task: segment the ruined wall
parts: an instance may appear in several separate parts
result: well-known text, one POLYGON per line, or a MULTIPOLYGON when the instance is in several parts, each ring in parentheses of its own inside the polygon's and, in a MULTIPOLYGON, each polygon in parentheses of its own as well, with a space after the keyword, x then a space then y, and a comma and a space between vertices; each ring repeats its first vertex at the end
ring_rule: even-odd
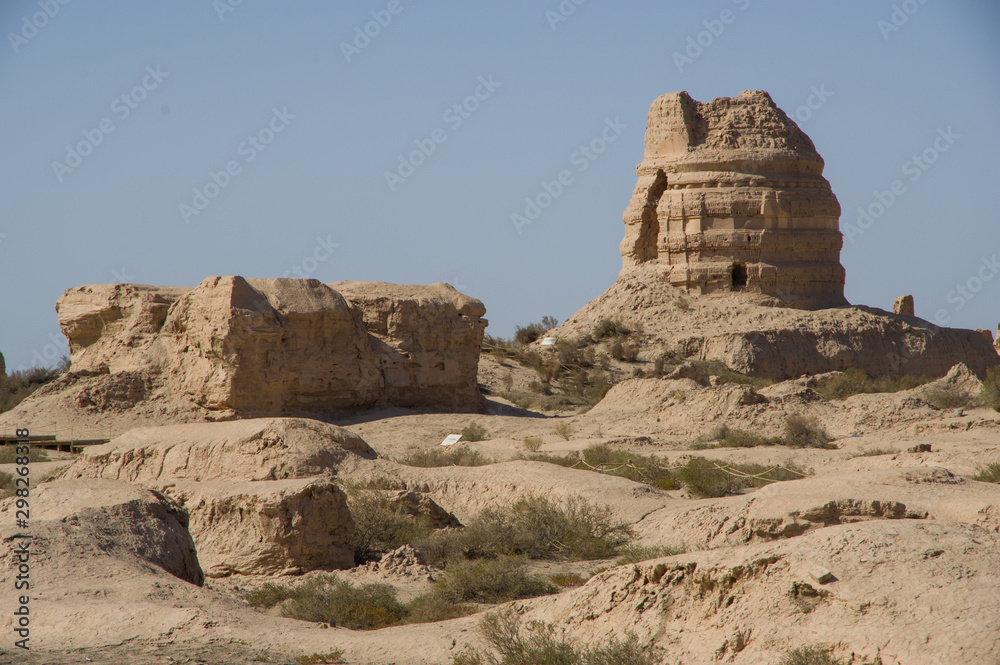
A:
POLYGON ((642 263, 657 262, 671 284, 696 294, 724 291, 747 291, 777 296, 790 306, 813 309, 847 304, 843 294, 845 273, 840 261, 839 203, 822 173, 824 164, 809 138, 761 91, 745 91, 735 98, 721 98, 702 104, 683 92, 664 95, 653 102, 648 117, 644 159, 637 169, 638 183, 624 217, 626 231, 621 246, 623 275, 642 263))

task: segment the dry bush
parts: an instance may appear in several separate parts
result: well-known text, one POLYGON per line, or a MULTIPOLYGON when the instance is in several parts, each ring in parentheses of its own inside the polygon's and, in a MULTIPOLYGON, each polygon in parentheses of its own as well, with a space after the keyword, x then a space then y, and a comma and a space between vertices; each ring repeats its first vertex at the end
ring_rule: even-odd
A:
POLYGON ((272 585, 266 594, 256 592, 246 595, 248 602, 262 608, 282 603, 282 616, 317 623, 328 623, 356 630, 372 630, 401 623, 406 615, 406 607, 397 600, 395 590, 387 584, 365 584, 355 585, 331 575, 319 575, 295 587, 272 585), (262 604, 265 600, 272 605, 262 604))
POLYGON ((988 369, 986 380, 982 382, 982 387, 977 399, 977 404, 1000 411, 1000 367, 996 367, 988 369))
POLYGON ((783 443, 788 446, 802 448, 806 447, 827 448, 837 448, 830 444, 830 438, 820 426, 816 418, 796 414, 792 414, 787 416, 785 421, 783 443))
POLYGON ((538 452, 541 448, 543 444, 543 440, 541 436, 526 436, 523 441, 523 445, 525 449, 531 452, 538 452))
POLYGON ((558 573, 550 576, 549 581, 561 588, 571 588, 580 586, 586 583, 587 580, 577 573, 558 573))
POLYGON ((673 302, 673 307, 679 311, 687 311, 690 309, 690 305, 686 299, 682 297, 677 297, 673 302))
POLYGON ((390 497, 376 491, 361 491, 352 489, 348 491, 348 504, 352 519, 355 523, 355 529, 349 543, 354 550, 355 561, 356 565, 379 560, 383 554, 414 541, 434 530, 431 526, 412 517, 404 512, 402 506, 391 501, 390 497))
POLYGON ((399 463, 410 466, 429 468, 430 467, 459 466, 482 466, 494 463, 492 459, 473 449, 462 446, 454 446, 442 447, 438 446, 433 448, 413 450, 404 458, 398 459, 399 463))
POLYGON ((625 341, 620 338, 615 338, 608 346, 608 352, 611 357, 622 362, 634 363, 637 360, 639 351, 639 344, 633 342, 625 341))
POLYGON ((803 477, 801 470, 793 466, 788 466, 774 470, 757 464, 726 464, 725 466, 742 475, 731 474, 714 462, 704 458, 694 458, 676 472, 680 482, 694 494, 701 497, 710 498, 732 495, 753 487, 762 487, 773 482, 793 480, 803 477))
POLYGON ((476 442, 484 440, 487 436, 488 433, 486 429, 474 421, 473 421, 462 430, 462 439, 469 442, 476 442))
POLYGON ((554 432, 565 440, 569 441, 573 434, 573 429, 571 423, 563 421, 557 424, 555 428, 554 432))
POLYGON ((632 334, 633 330, 627 327, 620 318, 615 320, 609 319, 601 319, 595 325, 591 334, 594 340, 602 340, 608 338, 613 338, 624 337, 632 334))
POLYGON ((295 662, 299 665, 322 665, 342 663, 346 662, 342 658, 343 654, 343 650, 337 650, 324 654, 314 653, 311 655, 304 655, 297 658, 295 662))
POLYGON ((990 463, 977 468, 977 473, 971 479, 982 482, 996 483, 1000 483, 1000 463, 990 463))
POLYGON ((494 559, 483 559, 461 562, 448 567, 435 583, 435 591, 444 599, 452 603, 470 602, 489 603, 502 603, 517 599, 557 593, 559 589, 552 584, 534 578, 528 575, 524 559, 510 556, 501 556, 494 559))
POLYGON ((842 665, 843 661, 833 658, 831 649, 823 647, 802 647, 788 651, 785 656, 780 662, 780 665, 842 665))
POLYGON ((583 500, 572 499, 563 506, 543 497, 528 496, 520 499, 507 508, 486 508, 461 529, 444 529, 428 534, 414 543, 430 565, 445 567, 466 560, 492 558, 500 555, 525 556, 532 559, 581 560, 608 558, 633 535, 628 525, 614 521, 608 508, 595 506, 583 500))
POLYGON ((885 375, 872 379, 863 370, 856 368, 848 368, 839 374, 825 379, 817 385, 817 391, 827 400, 842 400, 857 394, 880 393, 890 393, 912 389, 930 382, 932 378, 925 376, 916 377, 909 375, 885 375))
POLYGON ((724 384, 728 383, 744 385, 748 385, 758 389, 774 384, 774 379, 756 377, 744 374, 731 369, 724 362, 717 360, 694 361, 706 374, 717 377, 719 384, 724 384))
POLYGON ((623 639, 614 638, 605 646, 579 647, 565 640, 550 623, 532 622, 526 626, 522 625, 516 612, 511 607, 487 614, 480 623, 480 630, 490 645, 490 649, 468 649, 454 657, 453 665, 657 665, 662 662, 663 652, 657 647, 641 647, 634 633, 626 633, 623 639))
POLYGON ((518 344, 525 345, 533 343, 543 336, 546 332, 558 326, 558 320, 550 316, 545 316, 540 323, 530 323, 525 326, 517 326, 515 330, 515 340, 518 344))
POLYGON ((621 549, 619 557, 615 562, 615 566, 638 563, 643 561, 680 554, 687 550, 682 547, 654 546, 650 547, 638 546, 628 546, 621 549))
POLYGON ((69 357, 63 356, 56 369, 37 367, 21 371, 15 371, 8 375, 0 374, 0 413, 10 410, 16 406, 39 388, 53 381, 70 368, 69 357))
POLYGON ((922 397, 926 402, 942 410, 965 408, 972 406, 974 402, 972 394, 955 386, 945 387, 931 386, 924 389, 922 397))

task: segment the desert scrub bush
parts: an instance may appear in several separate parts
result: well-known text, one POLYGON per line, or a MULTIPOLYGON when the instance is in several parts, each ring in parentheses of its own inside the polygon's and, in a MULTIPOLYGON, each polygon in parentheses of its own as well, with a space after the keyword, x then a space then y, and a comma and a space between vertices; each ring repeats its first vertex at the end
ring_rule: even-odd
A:
POLYGON ((0 413, 10 410, 16 406, 39 388, 46 384, 51 383, 70 367, 69 357, 63 356, 56 369, 37 367, 20 371, 15 371, 8 375, 0 374, 0 413))
POLYGON ((517 599, 557 593, 559 589, 552 584, 532 577, 527 572, 525 557, 501 556, 494 559, 481 559, 461 562, 448 567, 435 583, 437 593, 452 603, 470 602, 487 603, 502 603, 517 599))
POLYGON ((808 646, 789 650, 780 662, 780 665, 841 665, 843 661, 833 658, 831 649, 822 647, 816 647, 808 646))
POLYGON ((1000 463, 991 463, 977 468, 977 473, 971 477, 972 479, 981 482, 1000 483, 1000 463))
POLYGON ((830 444, 830 438, 820 426, 816 418, 795 414, 791 414, 786 417, 784 425, 784 435, 782 441, 786 446, 801 448, 807 447, 826 448, 837 448, 830 444))
POLYGON ((615 338, 608 346, 608 352, 611 357, 622 362, 633 363, 637 361, 640 346, 636 343, 623 340, 620 338, 615 338))
POLYGON ((568 422, 561 422, 556 425, 554 432, 568 442, 572 438, 573 431, 572 425, 568 422))
POLYGON ((562 638, 553 625, 540 622, 531 622, 524 627, 514 609, 509 608, 489 613, 480 622, 480 630, 489 645, 490 649, 467 649, 453 658, 453 665, 658 665, 662 660, 662 651, 655 647, 642 647, 633 633, 626 633, 623 639, 614 638, 606 645, 587 647, 580 647, 562 638))
POLYGON ((523 439, 523 447, 530 452, 538 452, 541 448, 543 444, 543 440, 541 436, 528 436, 523 439))
POLYGON ((525 345, 530 344, 536 341, 545 333, 549 330, 558 326, 558 320, 550 316, 544 316, 540 322, 536 323, 530 323, 524 326, 516 326, 515 333, 515 341, 519 344, 525 345))
POLYGON ((706 498, 720 497, 735 494, 747 489, 764 486, 770 483, 797 479, 805 475, 800 469, 791 465, 774 469, 756 464, 729 464, 721 465, 707 459, 699 457, 691 460, 677 471, 678 480, 694 494, 706 498), (727 469, 736 472, 731 474, 727 469))
POLYGON ((841 373, 825 379, 818 383, 817 390, 827 401, 842 400, 857 394, 880 393, 890 393, 912 389, 930 382, 931 378, 925 375, 917 377, 909 375, 885 375, 872 379, 863 370, 856 368, 848 368, 841 373))
POLYGON ((692 445, 692 449, 701 449, 708 447, 743 448, 748 448, 771 445, 779 445, 783 443, 782 439, 775 437, 767 437, 744 430, 728 427, 724 423, 711 429, 698 443, 703 443, 707 441, 716 441, 718 446, 702 446, 696 448, 692 445))
POLYGON ((338 650, 324 654, 314 653, 310 655, 304 655, 297 658, 295 662, 299 665, 322 665, 342 663, 343 650, 338 650))
POLYGON ((545 462, 567 467, 598 471, 612 475, 620 476, 636 482, 640 482, 665 490, 674 489, 676 485, 674 474, 668 470, 660 459, 652 455, 647 456, 637 455, 601 444, 596 444, 587 447, 582 453, 573 453, 564 456, 542 455, 531 456, 527 459, 545 462))
POLYGON ((474 420, 461 431, 462 437, 465 441, 476 442, 484 440, 488 434, 485 428, 480 425, 474 420))
POLYGON ((853 457, 869 457, 900 454, 898 453, 902 452, 898 449, 892 448, 882 448, 878 447, 861 451, 853 457))
POLYGON ((557 573, 549 577, 550 582, 561 588, 571 588, 581 586, 586 583, 587 580, 577 573, 557 573))
POLYGON ((673 305, 676 310, 681 311, 687 311, 690 309, 690 305, 686 299, 682 297, 678 297, 673 301, 673 305))
POLYGON ((979 395, 977 397, 977 403, 1000 412, 1000 366, 988 369, 986 378, 983 382, 979 395))
POLYGON ((410 466, 429 468, 430 467, 457 466, 482 466, 494 463, 492 459, 473 449, 462 446, 458 447, 450 446, 445 449, 438 447, 423 449, 413 450, 404 458, 398 459, 399 463, 410 466))
POLYGON ((281 616, 317 623, 328 623, 356 630, 372 630, 401 623, 407 613, 404 605, 397 600, 395 591, 390 585, 373 583, 355 585, 331 575, 319 575, 294 587, 271 585, 266 594, 247 594, 246 600, 259 608, 267 608, 282 603, 281 616))
POLYGON ((624 324, 620 318, 615 320, 609 319, 601 319, 595 325, 591 334, 595 340, 602 340, 608 338, 616 338, 631 335, 633 331, 624 324))
POLYGON ((658 558, 685 553, 686 548, 682 547, 656 546, 648 547, 631 545, 625 547, 620 550, 618 559, 614 562, 616 566, 631 564, 658 558))
MULTIPOLYGON (((17 458, 23 456, 16 453, 17 444, 7 444, 5 445, 0 445, 0 464, 12 464, 16 463, 17 458)), ((31 444, 27 455, 29 464, 49 460, 44 450, 31 444)))
POLYGON ((377 561, 385 553, 412 542, 434 530, 428 522, 414 518, 404 512, 403 507, 381 492, 348 489, 347 494, 349 510, 355 525, 355 530, 349 542, 355 553, 355 564, 360 565, 370 561, 377 561))
POLYGON ((682 360, 676 352, 671 350, 664 350, 655 358, 652 372, 652 376, 661 377, 669 374, 681 364, 682 360))
POLYGON ((974 402, 974 396, 969 392, 954 386, 947 387, 929 386, 923 390, 921 397, 924 401, 941 410, 964 408, 972 406, 974 402))
POLYGON ((415 544, 429 564, 445 568, 456 562, 500 556, 523 556, 533 559, 568 560, 585 560, 607 558, 614 555, 618 548, 632 537, 632 530, 628 525, 614 521, 608 507, 600 507, 578 499, 571 499, 563 506, 543 497, 529 496, 518 500, 508 507, 484 509, 463 528, 441 530, 430 534, 415 544))

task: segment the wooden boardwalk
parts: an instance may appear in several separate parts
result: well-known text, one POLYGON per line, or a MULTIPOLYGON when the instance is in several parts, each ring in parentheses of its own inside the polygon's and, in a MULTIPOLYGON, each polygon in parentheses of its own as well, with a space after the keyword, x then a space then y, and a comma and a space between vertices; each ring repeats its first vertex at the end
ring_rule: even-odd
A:
MULTIPOLYGON (((29 443, 46 449, 77 453, 81 452, 85 447, 107 443, 111 440, 107 438, 73 439, 58 439, 56 435, 32 435, 26 438, 29 443)), ((13 434, 0 434, 0 444, 6 445, 16 444, 19 440, 17 436, 13 434)))

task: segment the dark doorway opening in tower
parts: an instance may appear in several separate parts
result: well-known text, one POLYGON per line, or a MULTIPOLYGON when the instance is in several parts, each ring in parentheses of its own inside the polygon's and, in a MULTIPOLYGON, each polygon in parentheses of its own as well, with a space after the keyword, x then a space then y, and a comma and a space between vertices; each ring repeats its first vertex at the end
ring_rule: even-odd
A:
POLYGON ((741 263, 737 263, 733 265, 731 274, 732 288, 735 290, 745 287, 747 284, 748 277, 746 265, 741 263))

